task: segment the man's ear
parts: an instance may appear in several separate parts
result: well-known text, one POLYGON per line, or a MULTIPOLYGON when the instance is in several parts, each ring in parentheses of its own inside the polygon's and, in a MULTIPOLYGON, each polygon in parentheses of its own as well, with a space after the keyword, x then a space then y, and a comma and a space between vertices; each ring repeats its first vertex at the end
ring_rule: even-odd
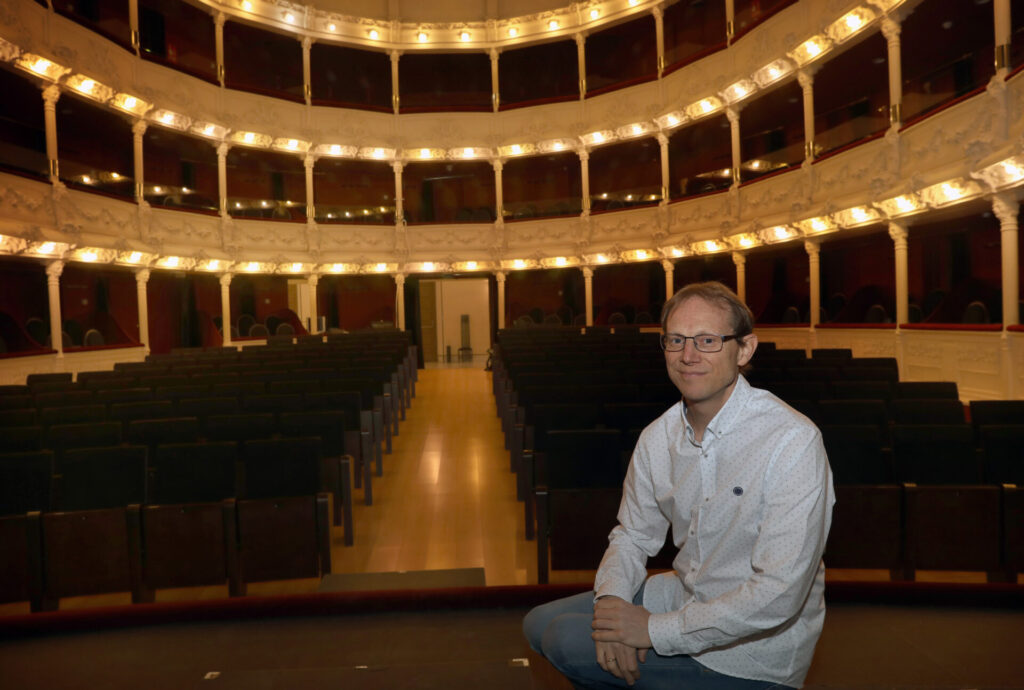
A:
POLYGON ((753 355, 756 350, 758 342, 756 334, 751 333, 740 342, 737 355, 737 363, 739 367, 743 367, 748 364, 753 355))

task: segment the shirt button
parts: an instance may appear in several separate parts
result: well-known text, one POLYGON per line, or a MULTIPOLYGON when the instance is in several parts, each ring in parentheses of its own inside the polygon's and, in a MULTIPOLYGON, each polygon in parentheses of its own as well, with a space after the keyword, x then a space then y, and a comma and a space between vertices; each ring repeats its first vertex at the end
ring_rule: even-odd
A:
POLYGON ((694 530, 691 529, 689 532, 689 533, 691 536, 695 534, 694 530))

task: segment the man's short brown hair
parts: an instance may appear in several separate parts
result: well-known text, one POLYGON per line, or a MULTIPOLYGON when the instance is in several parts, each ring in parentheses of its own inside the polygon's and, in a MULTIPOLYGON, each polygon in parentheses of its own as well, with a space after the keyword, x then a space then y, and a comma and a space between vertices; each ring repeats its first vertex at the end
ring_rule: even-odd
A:
POLYGON ((667 328, 667 321, 673 310, 684 302, 692 298, 700 298, 712 304, 718 305, 730 312, 733 328, 733 333, 740 342, 754 331, 754 318, 751 311, 732 290, 720 282, 714 281, 691 283, 678 290, 664 305, 661 315, 661 324, 664 332, 667 328))

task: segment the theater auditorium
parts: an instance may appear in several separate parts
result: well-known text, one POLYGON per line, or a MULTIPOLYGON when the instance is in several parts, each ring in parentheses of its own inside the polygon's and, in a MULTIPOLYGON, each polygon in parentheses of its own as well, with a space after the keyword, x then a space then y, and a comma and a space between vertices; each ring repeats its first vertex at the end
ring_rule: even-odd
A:
MULTIPOLYGON (((1024 176, 1024 0, 312 0, 5 0, 0 6, 0 687, 21 688, 136 687, 165 688, 570 688, 524 641, 521 618, 534 605, 590 589, 620 503, 623 478, 640 431, 679 400, 659 346, 662 304, 685 284, 717 280, 735 291, 754 313, 759 347, 743 375, 819 425, 838 496, 825 554, 827 615, 805 688, 1024 688, 1024 335, 1018 223, 1024 176)), ((672 533, 649 570, 672 569, 672 533)))

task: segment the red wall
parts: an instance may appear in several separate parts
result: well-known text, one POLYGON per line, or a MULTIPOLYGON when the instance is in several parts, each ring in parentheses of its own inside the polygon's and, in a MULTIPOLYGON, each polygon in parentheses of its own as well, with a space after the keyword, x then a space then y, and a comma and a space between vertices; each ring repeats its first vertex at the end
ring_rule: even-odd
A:
POLYGON ((47 281, 44 264, 37 262, 4 259, 0 265, 0 312, 7 313, 19 324, 23 326, 26 320, 31 317, 40 317, 48 326, 49 316, 47 281))
POLYGON ((574 313, 580 313, 585 309, 584 294, 584 282, 582 272, 576 268, 525 271, 514 271, 507 274, 506 283, 506 324, 510 326, 516 318, 527 314, 534 309, 540 309, 545 315, 557 312, 562 306, 570 306, 574 313))
POLYGON ((349 275, 345 276, 326 276, 319 281, 317 289, 318 314, 326 317, 329 327, 331 323, 329 295, 333 286, 337 296, 337 308, 335 316, 338 328, 349 330, 356 330, 370 327, 374 321, 385 321, 396 322, 395 309, 396 287, 394 279, 389 275, 349 275))

